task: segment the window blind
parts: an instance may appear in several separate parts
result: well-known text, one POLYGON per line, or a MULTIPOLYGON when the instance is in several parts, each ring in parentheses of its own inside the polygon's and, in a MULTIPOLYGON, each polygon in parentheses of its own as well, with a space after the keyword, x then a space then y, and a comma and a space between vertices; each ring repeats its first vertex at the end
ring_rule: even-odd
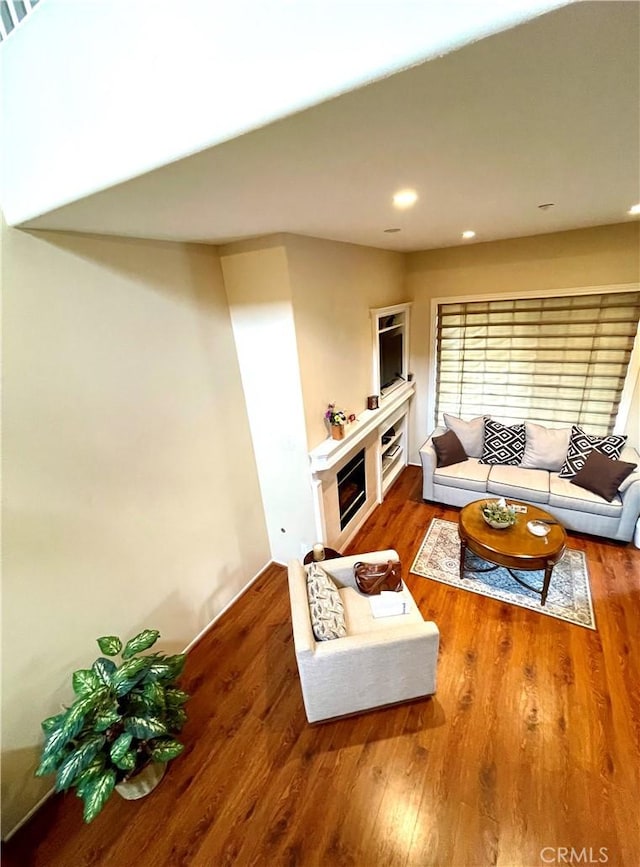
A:
POLYGON ((507 423, 525 420, 555 426, 579 424, 595 435, 611 433, 614 426, 640 316, 640 292, 632 291, 544 298, 508 299, 443 304, 438 306, 437 329, 436 424, 441 424, 443 412, 467 418, 489 413, 507 423))

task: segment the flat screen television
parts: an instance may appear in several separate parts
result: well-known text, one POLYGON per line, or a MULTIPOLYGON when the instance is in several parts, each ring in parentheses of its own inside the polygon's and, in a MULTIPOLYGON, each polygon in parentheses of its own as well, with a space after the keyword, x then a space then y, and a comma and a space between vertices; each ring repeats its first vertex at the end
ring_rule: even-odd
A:
POLYGON ((399 328, 379 333, 380 373, 380 388, 382 392, 405 379, 403 364, 403 330, 399 328))

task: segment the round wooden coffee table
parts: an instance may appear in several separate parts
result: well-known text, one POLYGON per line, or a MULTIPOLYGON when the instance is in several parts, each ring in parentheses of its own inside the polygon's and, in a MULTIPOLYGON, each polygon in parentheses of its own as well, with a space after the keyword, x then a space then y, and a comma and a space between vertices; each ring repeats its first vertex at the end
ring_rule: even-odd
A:
POLYGON ((505 567, 517 583, 541 595, 541 605, 544 606, 547 598, 553 567, 562 557, 566 548, 566 533, 562 525, 550 514, 535 506, 508 499, 507 505, 526 506, 527 513, 516 513, 516 524, 506 529, 492 529, 484 519, 480 508, 492 498, 485 498, 466 505, 460 512, 458 530, 461 544, 460 559, 460 578, 465 579, 465 560, 467 549, 494 565, 487 569, 477 569, 473 571, 490 571, 500 566, 505 567), (545 571, 542 588, 533 587, 514 574, 512 570, 525 571, 545 571), (535 520, 544 522, 550 532, 544 537, 536 536, 528 530, 527 523, 535 520))

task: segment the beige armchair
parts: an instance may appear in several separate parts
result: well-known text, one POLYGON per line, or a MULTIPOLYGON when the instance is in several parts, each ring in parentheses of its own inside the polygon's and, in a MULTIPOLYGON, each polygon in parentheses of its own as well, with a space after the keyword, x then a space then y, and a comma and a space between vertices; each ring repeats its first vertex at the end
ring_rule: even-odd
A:
POLYGON ((436 670, 440 632, 435 624, 424 620, 408 589, 404 587, 409 609, 405 614, 381 618, 373 618, 369 597, 357 591, 352 567, 356 561, 379 562, 398 558, 396 551, 388 550, 324 561, 321 565, 337 585, 345 611, 347 636, 319 643, 314 637, 309 610, 306 568, 296 560, 289 562, 288 577, 295 651, 307 719, 312 723, 433 694, 436 686, 436 670))

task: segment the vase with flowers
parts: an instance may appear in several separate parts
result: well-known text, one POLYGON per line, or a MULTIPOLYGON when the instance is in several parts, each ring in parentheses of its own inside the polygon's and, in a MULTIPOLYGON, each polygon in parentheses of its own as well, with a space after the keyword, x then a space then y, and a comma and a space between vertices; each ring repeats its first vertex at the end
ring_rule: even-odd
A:
POLYGON ((335 404, 330 403, 326 412, 325 413, 325 420, 329 423, 331 435, 333 439, 340 440, 344 438, 345 430, 345 426, 347 423, 347 418, 344 411, 336 409, 335 404))

